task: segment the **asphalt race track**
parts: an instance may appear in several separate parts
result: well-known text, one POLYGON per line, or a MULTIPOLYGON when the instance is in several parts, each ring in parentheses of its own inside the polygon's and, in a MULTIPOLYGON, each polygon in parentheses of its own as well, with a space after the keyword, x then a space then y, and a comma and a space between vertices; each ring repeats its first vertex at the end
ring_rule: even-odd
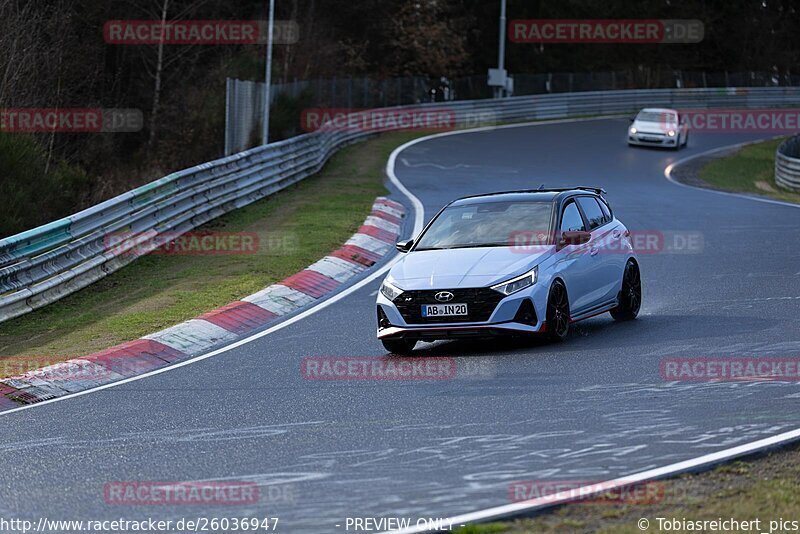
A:
MULTIPOLYGON (((617 216, 632 229, 702 237, 702 247, 641 255, 645 302, 638 321, 617 324, 606 314, 575 325, 567 343, 455 342, 420 345, 419 355, 456 357, 458 373, 451 381, 314 381, 301 377, 300 361, 307 356, 386 356, 375 336, 374 299, 380 279, 308 317, 236 349, 178 369, 94 393, 0 416, 0 517, 82 519, 278 516, 280 532, 344 532, 345 517, 443 517, 509 503, 509 482, 517 480, 605 480, 691 458, 800 427, 800 384, 781 382, 667 382, 660 376, 660 361, 670 357, 739 356, 796 356, 800 351, 800 209, 678 186, 664 179, 663 169, 678 158, 754 138, 754 134, 692 134, 687 149, 677 152, 625 146, 626 118, 515 127, 440 137, 413 145, 397 156, 396 176, 423 202, 427 219, 452 198, 490 191, 565 185, 602 185, 617 216), (106 505, 102 492, 107 481, 182 481, 220 479, 257 482, 263 497, 257 505, 202 507, 106 505)), ((408 200, 395 192, 393 197, 409 206, 408 200)))

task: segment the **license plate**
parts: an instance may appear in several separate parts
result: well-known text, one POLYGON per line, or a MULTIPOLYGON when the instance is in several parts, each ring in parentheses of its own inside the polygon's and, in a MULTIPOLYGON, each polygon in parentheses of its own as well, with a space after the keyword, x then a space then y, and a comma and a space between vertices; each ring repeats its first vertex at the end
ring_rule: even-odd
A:
POLYGON ((467 304, 436 304, 434 305, 422 305, 422 317, 458 316, 468 315, 468 311, 467 304))

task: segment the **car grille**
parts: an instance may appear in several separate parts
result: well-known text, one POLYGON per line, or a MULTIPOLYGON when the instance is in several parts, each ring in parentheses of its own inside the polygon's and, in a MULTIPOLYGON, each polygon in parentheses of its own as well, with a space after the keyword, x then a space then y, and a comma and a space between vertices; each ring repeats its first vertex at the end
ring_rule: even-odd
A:
POLYGON ((438 317, 422 317, 421 306, 425 304, 444 304, 433 297, 443 289, 431 290, 415 290, 403 292, 394 302, 407 324, 426 324, 472 322, 482 322, 488 320, 499 302, 504 298, 502 294, 489 288, 467 288, 465 289, 448 289, 455 296, 449 303, 464 303, 468 305, 468 315, 464 316, 438 317))
POLYGON ((646 132, 638 131, 635 137, 639 142, 654 143, 662 143, 666 137, 663 133, 650 132, 646 132))

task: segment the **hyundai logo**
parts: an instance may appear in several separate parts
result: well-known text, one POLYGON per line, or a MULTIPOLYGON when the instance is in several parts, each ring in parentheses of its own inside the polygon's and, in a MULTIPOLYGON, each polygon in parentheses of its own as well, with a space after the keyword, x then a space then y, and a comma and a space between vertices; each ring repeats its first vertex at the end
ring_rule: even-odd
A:
POLYGON ((451 301, 454 297, 454 294, 448 291, 443 291, 436 293, 434 297, 437 301, 443 302, 447 302, 451 301))

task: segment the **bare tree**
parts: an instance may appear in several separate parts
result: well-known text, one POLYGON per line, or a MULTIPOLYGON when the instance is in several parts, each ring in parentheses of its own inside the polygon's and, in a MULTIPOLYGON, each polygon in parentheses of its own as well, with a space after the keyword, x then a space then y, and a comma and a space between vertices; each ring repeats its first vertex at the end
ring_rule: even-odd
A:
MULTIPOLYGON (((148 147, 152 149, 157 138, 161 99, 167 70, 170 66, 182 60, 194 47, 190 45, 171 46, 169 57, 167 59, 167 49, 165 41, 166 32, 161 31, 159 43, 155 46, 155 58, 146 53, 142 55, 144 69, 153 80, 153 86, 149 125, 148 147)), ((142 6, 138 4, 132 4, 139 8, 154 20, 159 20, 163 29, 168 23, 182 20, 208 2, 208 0, 198 0, 187 2, 180 11, 170 18, 168 15, 171 7, 178 3, 172 0, 155 0, 156 5, 142 6)))
MULTIPOLYGON (((161 80, 163 65, 164 41, 166 31, 160 32, 160 39, 157 48, 157 53, 156 68, 154 80, 153 101, 151 112, 148 145, 150 148, 154 144, 156 133, 157 116, 161 93, 161 80)), ((167 17, 167 13, 169 6, 169 0, 163 0, 161 12, 161 24, 163 29, 165 25, 167 17)))

